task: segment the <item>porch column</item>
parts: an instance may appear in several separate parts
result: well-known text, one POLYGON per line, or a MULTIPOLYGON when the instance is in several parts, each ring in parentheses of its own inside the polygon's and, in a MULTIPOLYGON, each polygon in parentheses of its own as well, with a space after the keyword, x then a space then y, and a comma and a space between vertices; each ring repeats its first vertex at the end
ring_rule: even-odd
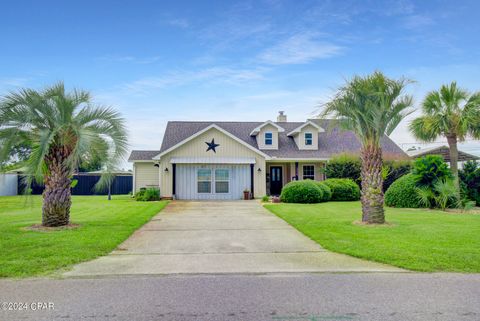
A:
POLYGON ((172 197, 174 197, 176 193, 176 165, 174 162, 172 165, 172 197))
POLYGON ((297 162, 295 162, 295 180, 299 181, 298 180, 298 167, 299 163, 297 162))
POLYGON ((250 187, 252 198, 254 198, 254 164, 250 164, 250 178, 251 182, 250 187))

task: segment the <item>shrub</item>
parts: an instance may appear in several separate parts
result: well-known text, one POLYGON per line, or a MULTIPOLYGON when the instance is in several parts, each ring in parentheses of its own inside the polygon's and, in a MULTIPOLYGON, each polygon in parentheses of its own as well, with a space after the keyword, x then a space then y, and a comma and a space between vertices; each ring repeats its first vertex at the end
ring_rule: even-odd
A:
POLYGON ((302 181, 293 181, 285 185, 282 190, 280 197, 281 201, 287 203, 318 203, 322 201, 323 197, 323 192, 314 181, 310 180, 304 180, 302 181))
POLYGON ((322 202, 326 202, 332 199, 332 192, 329 186, 320 181, 316 181, 317 186, 322 190, 322 202))
POLYGON ((137 201, 143 200, 143 197, 145 193, 146 189, 147 188, 140 188, 140 190, 134 194, 136 195, 134 196, 137 201))
POLYGON ((439 208, 444 210, 448 207, 457 207, 461 205, 456 195, 456 189, 453 180, 449 179, 450 180, 440 180, 436 182, 433 189, 426 186, 421 187, 417 188, 417 195, 419 196, 420 202, 423 206, 431 208, 439 208))
POLYGON ((428 187, 433 189, 435 185, 438 181, 442 181, 449 180, 453 178, 452 174, 447 164, 441 156, 437 155, 429 155, 419 158, 414 161, 413 166, 412 174, 417 186, 422 187, 428 187))
POLYGON ((360 184, 361 168, 361 163, 360 159, 357 155, 345 154, 334 155, 326 164, 325 171, 326 177, 331 178, 348 178, 354 181, 358 184, 360 184))
POLYGON ((412 162, 409 160, 399 160, 395 161, 384 161, 384 168, 388 174, 384 178, 383 189, 384 193, 389 188, 392 183, 401 177, 411 172, 412 166, 412 162))
POLYGON ((135 198, 138 201, 156 201, 160 200, 160 190, 157 188, 141 188, 139 192, 136 193, 135 198))
MULTIPOLYGON (((350 154, 339 154, 331 158, 332 159, 326 164, 325 171, 326 177, 331 178, 347 178, 351 179, 361 187, 361 161, 358 155, 350 154)), ((384 163, 384 168, 386 175, 384 178, 383 191, 385 192, 392 183, 403 175, 410 173, 412 166, 412 162, 409 160, 386 160, 384 163)))
POLYGON ((330 178, 322 182, 330 188, 332 193, 331 200, 334 201, 354 201, 360 199, 360 189, 358 185, 354 181, 350 179, 330 178))
POLYGON ((467 161, 464 165, 462 170, 459 171, 459 177, 461 182, 463 193, 465 197, 476 202, 477 206, 480 206, 480 163, 475 161, 467 161))
POLYGON ((270 198, 270 197, 266 195, 262 197, 262 202, 269 202, 270 198))
POLYGON ((384 196, 385 204, 390 207, 407 208, 417 208, 422 207, 420 199, 417 193, 417 188, 415 178, 412 174, 408 174, 403 176, 397 180, 389 187, 384 196))

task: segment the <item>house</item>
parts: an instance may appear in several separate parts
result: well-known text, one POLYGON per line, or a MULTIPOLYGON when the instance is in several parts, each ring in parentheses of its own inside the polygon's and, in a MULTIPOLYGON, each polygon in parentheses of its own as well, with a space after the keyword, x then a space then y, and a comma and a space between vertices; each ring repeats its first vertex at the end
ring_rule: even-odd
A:
MULTIPOLYGON (((333 155, 346 152, 359 153, 361 145, 353 132, 333 128, 331 120, 310 119, 304 122, 288 122, 285 114, 281 111, 276 121, 256 122, 190 121, 174 121, 168 122, 160 150, 133 150, 128 160, 133 163, 134 192, 143 187, 160 187, 161 197, 181 199, 241 199, 244 190, 249 190, 255 198, 266 195, 278 195, 284 185, 293 180, 302 180, 306 179, 321 180, 325 179, 322 168, 333 155)), ((381 141, 384 154, 391 158, 409 158, 392 140, 385 136, 381 141)))
MULTIPOLYGON (((445 162, 450 163, 450 150, 448 146, 444 145, 441 146, 424 148, 420 149, 410 150, 406 153, 413 159, 419 158, 423 157, 427 155, 439 155, 444 158, 445 162)), ((458 150, 458 162, 465 162, 471 160, 479 160, 480 157, 458 150)))

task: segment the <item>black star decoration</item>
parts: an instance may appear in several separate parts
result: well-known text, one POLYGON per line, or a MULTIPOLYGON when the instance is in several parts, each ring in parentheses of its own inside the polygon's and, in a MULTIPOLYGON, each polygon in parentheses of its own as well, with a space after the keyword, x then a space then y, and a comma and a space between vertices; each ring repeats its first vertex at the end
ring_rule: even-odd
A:
POLYGON ((220 146, 219 144, 215 144, 215 142, 213 138, 212 137, 212 141, 210 142, 205 142, 208 146, 207 150, 205 151, 207 152, 211 150, 215 153, 216 153, 216 147, 220 146))

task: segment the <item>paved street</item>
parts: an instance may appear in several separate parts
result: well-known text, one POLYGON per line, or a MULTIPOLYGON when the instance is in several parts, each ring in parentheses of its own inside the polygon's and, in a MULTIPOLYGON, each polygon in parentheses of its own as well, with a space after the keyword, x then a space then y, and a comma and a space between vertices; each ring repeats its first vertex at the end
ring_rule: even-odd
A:
POLYGON ((111 321, 164 320, 226 321, 231 320, 251 321, 276 320, 312 320, 405 321, 445 321, 480 320, 480 275, 396 273, 340 273, 336 274, 298 274, 190 276, 136 277, 86 279, 0 281, 0 301, 5 302, 54 302, 54 311, 34 311, 0 312, 0 320, 30 320, 34 321, 51 320, 107 320, 111 321))
POLYGON ((65 276, 129 275, 223 273, 320 272, 402 272, 399 268, 358 259, 348 256, 329 252, 268 211, 255 201, 216 201, 212 202, 174 201, 109 255, 77 266, 65 276))

